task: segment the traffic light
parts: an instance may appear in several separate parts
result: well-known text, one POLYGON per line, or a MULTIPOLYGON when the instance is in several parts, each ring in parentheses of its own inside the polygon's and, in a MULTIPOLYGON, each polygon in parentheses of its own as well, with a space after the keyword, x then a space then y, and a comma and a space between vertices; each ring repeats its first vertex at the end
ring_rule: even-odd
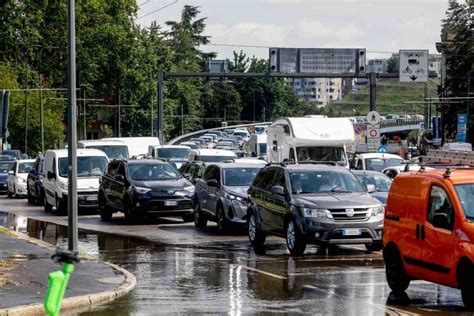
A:
POLYGON ((9 91, 7 90, 3 90, 2 97, 0 101, 0 138, 2 138, 7 137, 8 125, 9 104, 9 91))

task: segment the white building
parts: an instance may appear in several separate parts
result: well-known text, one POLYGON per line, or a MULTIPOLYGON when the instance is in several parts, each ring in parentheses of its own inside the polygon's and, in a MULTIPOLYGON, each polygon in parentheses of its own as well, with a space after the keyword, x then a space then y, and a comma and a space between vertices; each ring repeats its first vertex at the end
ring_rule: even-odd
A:
POLYGON ((301 101, 305 101, 323 106, 331 103, 342 98, 342 94, 343 88, 342 79, 338 78, 288 78, 286 81, 293 89, 301 101))
POLYGON ((441 76, 441 65, 442 59, 441 54, 430 54, 429 57, 428 67, 430 73, 436 73, 438 78, 442 77, 441 76))

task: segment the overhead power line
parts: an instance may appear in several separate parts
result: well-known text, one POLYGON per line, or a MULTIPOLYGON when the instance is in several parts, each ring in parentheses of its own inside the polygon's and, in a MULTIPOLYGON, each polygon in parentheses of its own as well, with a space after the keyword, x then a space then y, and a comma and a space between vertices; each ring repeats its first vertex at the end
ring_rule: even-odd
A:
POLYGON ((148 16, 152 14, 168 7, 177 3, 178 1, 179 0, 174 0, 174 1, 157 9, 150 12, 137 18, 137 20, 141 19, 148 16))

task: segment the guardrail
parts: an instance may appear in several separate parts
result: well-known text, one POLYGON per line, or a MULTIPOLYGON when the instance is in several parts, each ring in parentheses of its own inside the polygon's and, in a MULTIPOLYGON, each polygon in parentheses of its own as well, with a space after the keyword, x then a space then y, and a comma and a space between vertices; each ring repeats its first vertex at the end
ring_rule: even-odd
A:
POLYGON ((171 140, 166 144, 170 145, 174 145, 190 140, 191 138, 195 138, 203 135, 209 132, 214 131, 222 131, 228 129, 244 128, 248 127, 257 126, 267 126, 271 124, 273 122, 263 122, 259 123, 243 124, 224 127, 220 127, 208 129, 206 129, 194 132, 179 136, 171 140))

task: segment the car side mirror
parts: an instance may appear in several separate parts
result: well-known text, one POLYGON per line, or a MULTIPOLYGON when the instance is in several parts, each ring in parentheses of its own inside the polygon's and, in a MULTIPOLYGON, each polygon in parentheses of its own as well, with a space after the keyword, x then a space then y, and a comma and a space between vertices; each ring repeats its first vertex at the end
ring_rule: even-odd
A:
POLYGON ((186 180, 191 180, 191 175, 188 173, 184 173, 183 176, 186 180))
POLYGON ((447 214, 441 213, 435 213, 433 217, 432 223, 434 227, 438 228, 449 229, 450 229, 448 222, 448 219, 447 214))
POLYGON ((47 177, 49 180, 54 179, 56 179, 56 174, 54 172, 50 171, 47 172, 47 177))
POLYGON ((376 192, 376 186, 373 184, 368 184, 366 185, 368 193, 371 193, 376 192))
POLYGON ((271 189, 272 194, 281 195, 285 195, 285 191, 283 187, 281 186, 273 186, 271 189))
POLYGON ((14 171, 13 170, 9 170, 11 171, 8 171, 9 176, 10 175, 14 175, 14 171))
POLYGON ((116 176, 115 174, 114 180, 116 180, 118 182, 124 182, 124 180, 125 180, 123 175, 119 174, 117 174, 116 176))
POLYGON ((209 187, 216 187, 216 189, 219 185, 217 180, 215 179, 211 179, 206 182, 209 187))

